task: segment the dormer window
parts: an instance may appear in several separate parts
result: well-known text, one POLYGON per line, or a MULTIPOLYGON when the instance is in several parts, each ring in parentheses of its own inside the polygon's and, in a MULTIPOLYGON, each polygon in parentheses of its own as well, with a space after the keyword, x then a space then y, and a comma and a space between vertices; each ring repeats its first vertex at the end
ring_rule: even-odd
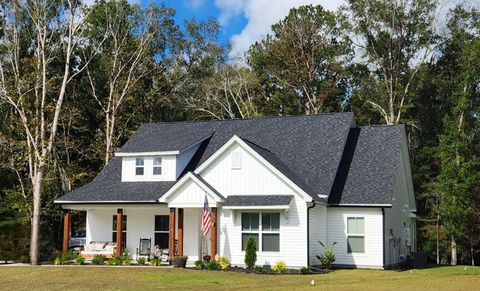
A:
POLYGON ((153 162, 153 175, 161 175, 162 173, 162 158, 160 157, 154 157, 153 162))
POLYGON ((139 176, 144 175, 144 158, 136 158, 136 164, 135 175, 139 176))

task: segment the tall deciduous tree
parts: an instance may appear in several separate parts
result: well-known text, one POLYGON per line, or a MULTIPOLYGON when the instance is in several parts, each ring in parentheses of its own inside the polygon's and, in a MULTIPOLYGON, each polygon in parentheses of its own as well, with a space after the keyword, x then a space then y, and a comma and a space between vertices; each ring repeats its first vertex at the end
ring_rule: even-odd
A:
POLYGON ((261 79, 263 84, 264 90, 279 105, 285 104, 288 113, 299 113, 314 114, 326 111, 338 111, 345 96, 345 88, 342 84, 344 69, 344 64, 350 57, 350 41, 342 35, 335 15, 319 6, 309 5, 291 9, 287 17, 272 26, 272 33, 253 45, 248 52, 248 63, 261 79))
MULTIPOLYGON (((101 47, 102 54, 99 54, 87 69, 88 82, 91 90, 91 94, 101 109, 105 123, 103 132, 104 146, 104 161, 106 165, 114 152, 118 137, 117 124, 122 117, 125 123, 129 118, 123 118, 122 111, 127 108, 125 104, 131 99, 136 99, 132 95, 135 87, 139 85, 146 77, 151 77, 155 70, 162 70, 166 68, 163 63, 166 51, 169 49, 175 27, 172 19, 174 12, 171 8, 150 6, 144 9, 137 5, 131 5, 125 0, 119 1, 110 0, 99 2, 92 7, 92 15, 88 23, 88 37, 93 45, 106 36, 106 40, 101 47)), ((137 113, 136 109, 131 111, 128 116, 137 113)))
POLYGON ((82 40, 82 34, 85 20, 88 16, 82 8, 79 2, 74 0, 60 1, 20 1, 14 0, 6 2, 2 8, 3 15, 2 22, 4 27, 1 42, 4 50, 0 59, 0 98, 10 106, 15 113, 16 121, 21 128, 24 140, 24 151, 27 155, 26 162, 28 166, 28 173, 33 199, 31 226, 30 259, 32 264, 36 265, 38 261, 38 246, 41 209, 42 189, 49 160, 56 141, 59 120, 68 84, 84 67, 77 66, 72 54, 82 40), (58 70, 59 62, 62 69, 58 70))
POLYGON ((396 124, 400 123, 406 110, 412 106, 411 99, 412 95, 411 88, 413 83, 422 64, 427 61, 433 52, 435 40, 435 23, 436 0, 394 0, 390 1, 376 0, 349 0, 347 5, 342 8, 343 20, 345 32, 351 35, 356 49, 360 54, 357 61, 363 62, 369 73, 363 79, 360 84, 360 88, 354 92, 353 98, 360 98, 364 102, 370 103, 373 108, 379 112, 386 124, 396 124))

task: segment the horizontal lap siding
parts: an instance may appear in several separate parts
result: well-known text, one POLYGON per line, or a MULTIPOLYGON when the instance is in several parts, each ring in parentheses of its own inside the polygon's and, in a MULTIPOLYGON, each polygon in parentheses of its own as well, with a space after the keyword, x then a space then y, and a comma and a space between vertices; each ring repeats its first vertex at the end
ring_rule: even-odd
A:
MULTIPOLYGON (((409 249, 406 244, 406 240, 407 236, 405 232, 405 226, 410 226, 411 233, 414 233, 414 229, 415 225, 410 216, 412 206, 411 208, 410 204, 405 165, 405 155, 402 153, 399 166, 397 176, 394 193, 394 198, 392 201, 392 208, 385 209, 385 242, 386 264, 387 266, 401 262, 401 257, 405 258, 409 249), (400 244, 394 245, 394 241, 389 239, 390 235, 390 230, 392 230, 392 234, 396 239, 400 238, 400 244)), ((410 239, 414 238, 411 234, 410 239)))
POLYGON ((320 263, 316 256, 323 253, 323 249, 319 243, 319 241, 325 244, 327 243, 327 209, 324 205, 320 205, 316 204, 315 207, 310 209, 310 215, 309 222, 310 226, 309 231, 310 232, 309 239, 309 261, 310 265, 319 265, 320 263))
POLYGON ((335 264, 342 265, 347 265, 383 268, 383 237, 382 233, 383 227, 383 217, 381 209, 377 208, 328 207, 328 243, 336 242, 335 249, 336 259, 335 264), (356 253, 352 254, 347 252, 347 217, 351 216, 360 217, 365 217, 365 253, 356 253))

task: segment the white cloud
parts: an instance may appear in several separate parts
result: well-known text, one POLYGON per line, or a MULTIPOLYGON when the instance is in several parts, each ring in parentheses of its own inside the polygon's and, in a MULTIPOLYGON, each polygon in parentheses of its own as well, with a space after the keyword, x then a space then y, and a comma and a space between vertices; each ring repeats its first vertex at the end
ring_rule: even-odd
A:
POLYGON ((239 34, 233 35, 230 39, 232 50, 230 57, 236 57, 244 53, 249 47, 253 43, 258 40, 263 36, 271 32, 271 25, 284 18, 288 13, 291 8, 309 4, 320 5, 329 10, 335 10, 341 5, 345 3, 343 0, 331 1, 333 0, 215 0, 215 6, 221 10, 219 20, 222 25, 227 25, 231 19, 242 14, 247 20, 247 24, 239 34))
POLYGON ((205 4, 205 0, 187 0, 186 3, 186 5, 190 8, 195 10, 201 7, 205 4))

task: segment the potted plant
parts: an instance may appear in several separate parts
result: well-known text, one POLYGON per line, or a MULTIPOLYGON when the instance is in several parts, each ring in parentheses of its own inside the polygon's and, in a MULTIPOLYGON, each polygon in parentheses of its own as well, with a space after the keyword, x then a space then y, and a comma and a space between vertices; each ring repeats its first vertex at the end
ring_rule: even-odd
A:
POLYGON ((171 258, 171 262, 174 267, 179 268, 184 268, 186 267, 187 259, 188 261, 188 256, 174 256, 171 258))

